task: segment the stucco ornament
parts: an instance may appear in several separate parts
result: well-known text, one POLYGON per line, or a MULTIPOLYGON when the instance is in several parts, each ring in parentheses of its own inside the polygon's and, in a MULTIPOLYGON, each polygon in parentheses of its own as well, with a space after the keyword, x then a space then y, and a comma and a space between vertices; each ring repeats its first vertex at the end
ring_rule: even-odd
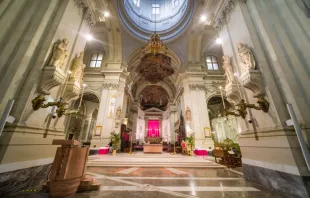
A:
POLYGON ((71 68, 71 72, 72 72, 70 76, 70 80, 75 81, 79 82, 77 83, 82 83, 83 81, 84 69, 86 66, 83 62, 84 52, 81 52, 79 56, 78 56, 73 60, 73 64, 71 68))
POLYGON ((191 121, 191 109, 188 107, 187 106, 185 117, 186 115, 186 121, 191 121))
POLYGON ((234 73, 233 75, 233 70, 230 57, 227 55, 225 55, 221 58, 223 58, 223 67, 222 67, 225 71, 226 81, 227 79, 226 83, 229 84, 227 83, 231 83, 235 82, 234 73))
POLYGON ((241 66, 243 70, 247 71, 248 70, 254 70, 255 68, 255 61, 254 56, 250 48, 241 43, 239 43, 238 46, 238 52, 239 58, 241 62, 240 66, 241 66))
POLYGON ((67 38, 64 39, 60 41, 55 43, 54 45, 51 59, 49 63, 50 66, 53 66, 57 68, 62 68, 64 64, 64 62, 67 56, 67 46, 69 42, 67 38))
POLYGON ((120 120, 121 116, 121 107, 118 107, 116 111, 116 112, 115 116, 116 120, 120 120))

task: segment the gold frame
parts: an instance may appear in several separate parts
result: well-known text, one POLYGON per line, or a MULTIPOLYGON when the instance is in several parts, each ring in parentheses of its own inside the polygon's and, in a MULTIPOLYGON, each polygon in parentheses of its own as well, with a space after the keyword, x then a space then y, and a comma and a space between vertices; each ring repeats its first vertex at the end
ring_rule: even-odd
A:
POLYGON ((101 136, 102 132, 102 126, 96 126, 95 135, 93 136, 101 136), (99 130, 99 135, 97 131, 99 130))
POLYGON ((209 127, 204 127, 204 134, 205 138, 211 138, 211 128, 209 127), (208 135, 207 137, 207 133, 208 131, 208 135))

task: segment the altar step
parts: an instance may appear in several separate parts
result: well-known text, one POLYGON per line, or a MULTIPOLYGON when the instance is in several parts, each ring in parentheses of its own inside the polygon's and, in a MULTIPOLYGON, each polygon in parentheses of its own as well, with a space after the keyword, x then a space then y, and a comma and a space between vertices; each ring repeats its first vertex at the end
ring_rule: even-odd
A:
POLYGON ((131 162, 121 161, 123 162, 115 161, 89 161, 87 164, 88 167, 100 166, 101 167, 171 167, 178 168, 176 167, 182 168, 180 167, 193 168, 224 168, 226 167, 212 162, 146 162, 131 162))

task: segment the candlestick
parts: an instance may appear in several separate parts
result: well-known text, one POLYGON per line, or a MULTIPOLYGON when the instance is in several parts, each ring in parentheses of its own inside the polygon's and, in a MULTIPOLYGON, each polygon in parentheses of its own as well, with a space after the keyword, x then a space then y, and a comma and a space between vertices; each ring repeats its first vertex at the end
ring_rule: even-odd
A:
POLYGON ((221 92, 221 95, 224 109, 226 109, 226 108, 223 96, 222 87, 220 86, 219 88, 221 92))
POLYGON ((67 74, 64 87, 62 91, 61 98, 62 98, 65 92, 66 87, 71 73, 70 69, 67 73, 67 74))
POLYGON ((80 100, 78 108, 78 111, 80 109, 83 97, 84 89, 84 88, 86 85, 87 84, 83 84, 82 87, 82 91, 80 100))

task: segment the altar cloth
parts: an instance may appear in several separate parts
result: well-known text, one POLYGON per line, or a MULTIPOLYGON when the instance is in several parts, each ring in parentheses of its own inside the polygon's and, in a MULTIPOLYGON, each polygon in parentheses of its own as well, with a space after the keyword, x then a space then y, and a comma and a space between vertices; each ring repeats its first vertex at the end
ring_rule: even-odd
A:
POLYGON ((101 154, 108 154, 109 152, 109 147, 100 147, 98 151, 99 156, 101 154))
POLYGON ((194 155, 203 156, 207 156, 208 154, 206 149, 195 148, 194 153, 196 154, 194 155))

